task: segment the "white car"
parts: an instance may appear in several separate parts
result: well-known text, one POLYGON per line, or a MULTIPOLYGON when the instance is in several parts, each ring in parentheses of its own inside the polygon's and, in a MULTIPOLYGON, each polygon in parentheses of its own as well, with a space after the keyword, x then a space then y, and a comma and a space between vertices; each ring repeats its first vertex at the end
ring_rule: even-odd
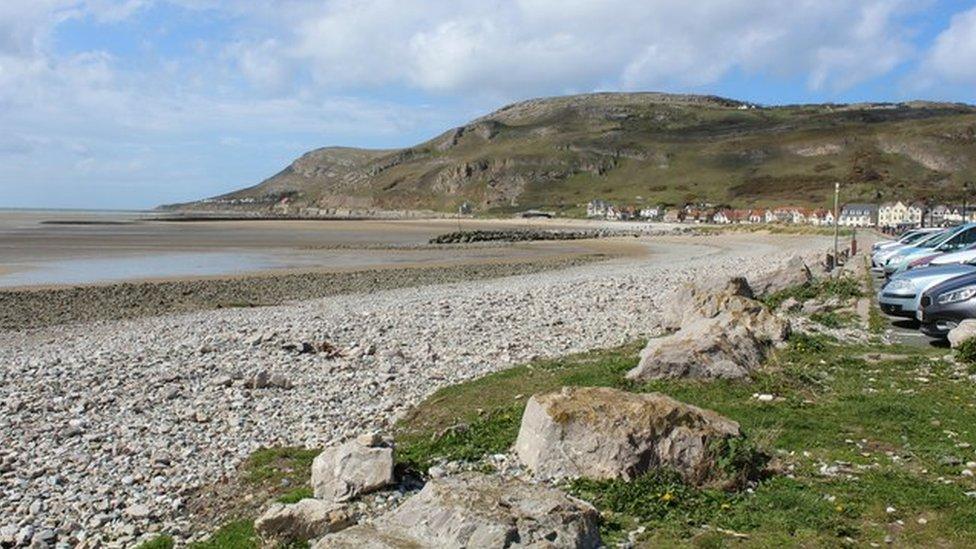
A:
POLYGON ((933 266, 973 262, 976 258, 976 247, 970 247, 970 248, 962 251, 944 254, 937 257, 929 262, 929 266, 933 266))
POLYGON ((884 250, 890 249, 897 246, 906 245, 921 239, 926 234, 940 230, 937 228, 921 228, 908 231, 902 234, 895 240, 884 240, 876 242, 872 245, 872 254, 884 250))

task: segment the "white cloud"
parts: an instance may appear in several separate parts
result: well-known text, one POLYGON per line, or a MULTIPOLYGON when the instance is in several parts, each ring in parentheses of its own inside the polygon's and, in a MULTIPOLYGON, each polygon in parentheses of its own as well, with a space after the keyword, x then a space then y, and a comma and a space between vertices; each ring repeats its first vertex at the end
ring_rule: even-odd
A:
POLYGON ((929 79, 943 80, 956 84, 976 85, 976 7, 965 12, 955 15, 951 20, 950 26, 937 37, 923 64, 923 71, 929 79))
POLYGON ((911 57, 912 47, 900 27, 900 17, 913 8, 906 0, 832 0, 785 2, 774 0, 702 0, 692 3, 681 0, 607 0, 601 1, 519 0, 497 3, 472 1, 438 2, 415 0, 339 0, 317 9, 294 10, 293 34, 283 39, 294 44, 281 52, 309 66, 319 85, 336 89, 398 84, 441 93, 470 92, 518 96, 609 86, 636 88, 697 86, 715 83, 734 70, 806 77, 811 88, 845 89, 891 70, 911 57))

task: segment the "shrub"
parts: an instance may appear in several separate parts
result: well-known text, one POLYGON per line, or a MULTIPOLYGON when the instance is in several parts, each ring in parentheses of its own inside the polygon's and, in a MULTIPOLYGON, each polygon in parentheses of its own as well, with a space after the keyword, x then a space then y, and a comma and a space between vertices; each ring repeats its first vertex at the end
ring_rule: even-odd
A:
POLYGON ((971 370, 976 369, 976 338, 970 338, 959 345, 956 349, 956 357, 962 362, 968 365, 971 370))

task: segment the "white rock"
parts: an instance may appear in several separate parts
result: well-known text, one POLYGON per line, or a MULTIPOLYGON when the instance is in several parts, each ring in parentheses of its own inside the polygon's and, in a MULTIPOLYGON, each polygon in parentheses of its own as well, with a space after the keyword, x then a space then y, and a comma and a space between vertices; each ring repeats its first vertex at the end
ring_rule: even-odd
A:
POLYGON ((340 445, 327 448, 313 460, 311 481, 315 497, 330 502, 344 502, 394 483, 393 447, 365 445, 356 439, 340 445))

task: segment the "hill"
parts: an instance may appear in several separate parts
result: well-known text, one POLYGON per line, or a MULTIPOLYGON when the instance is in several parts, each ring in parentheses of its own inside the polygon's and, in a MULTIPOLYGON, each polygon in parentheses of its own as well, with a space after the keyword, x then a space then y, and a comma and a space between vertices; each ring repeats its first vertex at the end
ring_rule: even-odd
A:
POLYGON ((595 198, 634 204, 679 203, 705 201, 744 207, 780 204, 816 206, 828 203, 834 180, 843 182, 846 200, 952 200, 962 196, 962 183, 976 178, 976 106, 930 102, 802 105, 762 107, 720 97, 653 93, 601 93, 531 100, 513 104, 412 147, 396 150, 372 150, 332 147, 310 151, 277 174, 255 186, 203 201, 169 207, 179 209, 264 210, 285 202, 292 213, 306 206, 328 210, 420 210, 453 211, 466 200, 479 212, 499 213, 530 208, 554 209, 568 215, 581 215, 588 201, 595 198))

